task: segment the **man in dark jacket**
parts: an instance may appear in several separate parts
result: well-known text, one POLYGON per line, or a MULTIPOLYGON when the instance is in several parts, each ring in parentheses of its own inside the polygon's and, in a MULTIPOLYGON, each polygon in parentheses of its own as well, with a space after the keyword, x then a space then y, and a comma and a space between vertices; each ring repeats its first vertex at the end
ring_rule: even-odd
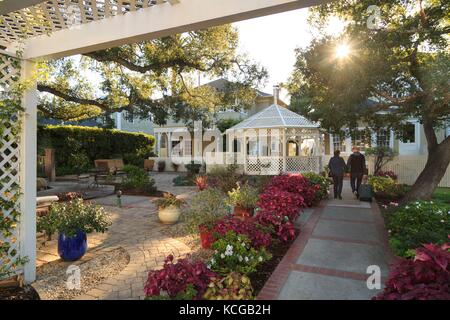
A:
POLYGON ((364 174, 366 170, 366 163, 364 155, 360 153, 359 148, 357 147, 353 147, 352 150, 353 153, 350 156, 347 162, 347 166, 350 172, 350 182, 353 193, 358 197, 358 191, 362 181, 364 174))
POLYGON ((339 150, 335 150, 334 155, 335 156, 331 158, 329 162, 330 175, 331 175, 333 179, 334 189, 334 196, 335 200, 337 198, 342 199, 342 195, 343 180, 344 174, 346 170, 346 165, 344 159, 340 156, 340 152, 339 150))

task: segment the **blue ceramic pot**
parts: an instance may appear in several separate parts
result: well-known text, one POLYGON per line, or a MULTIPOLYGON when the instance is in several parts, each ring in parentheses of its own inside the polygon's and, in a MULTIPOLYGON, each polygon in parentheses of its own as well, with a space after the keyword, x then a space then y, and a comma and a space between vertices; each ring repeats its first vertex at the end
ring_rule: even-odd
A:
POLYGON ((86 233, 82 231, 78 231, 74 237, 68 237, 63 234, 60 234, 58 240, 58 253, 61 258, 66 261, 74 261, 80 258, 86 253, 88 245, 87 242, 87 237, 86 233))

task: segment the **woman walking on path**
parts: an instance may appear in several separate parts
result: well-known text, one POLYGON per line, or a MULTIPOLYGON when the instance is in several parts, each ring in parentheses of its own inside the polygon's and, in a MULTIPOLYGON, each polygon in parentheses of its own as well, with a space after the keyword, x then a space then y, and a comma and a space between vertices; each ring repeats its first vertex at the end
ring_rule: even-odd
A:
POLYGON ((342 199, 342 194, 343 182, 344 174, 346 170, 346 165, 344 160, 340 155, 340 151, 335 149, 334 156, 330 159, 329 164, 330 173, 333 179, 334 191, 334 196, 335 200, 337 198, 342 199))

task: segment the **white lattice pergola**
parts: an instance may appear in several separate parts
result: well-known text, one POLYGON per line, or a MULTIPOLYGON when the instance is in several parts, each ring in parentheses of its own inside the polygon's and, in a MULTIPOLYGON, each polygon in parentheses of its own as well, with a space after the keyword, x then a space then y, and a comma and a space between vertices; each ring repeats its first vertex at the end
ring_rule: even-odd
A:
MULTIPOLYGON (((15 236, 18 240, 13 246, 19 250, 21 256, 29 259, 22 271, 27 283, 35 280, 36 223, 35 213, 36 189, 36 118, 37 92, 34 78, 36 61, 43 59, 58 58, 76 54, 80 54, 169 35, 305 7, 322 3, 327 0, 161 0, 2 0, 0 4, 0 96, 2 97, 21 80, 28 85, 21 102, 23 110, 8 120, 7 130, 0 133, 0 182, 0 197, 6 199, 12 196, 11 192, 15 186, 20 186, 21 197, 20 204, 21 218, 15 236), (20 132, 14 133, 14 123, 21 119, 20 132), (13 63, 14 59, 20 59, 18 64, 13 63)), ((10 214, 1 208, 3 216, 10 214)))
POLYGON ((227 130, 227 134, 232 134, 241 146, 239 159, 243 159, 244 167, 244 172, 248 174, 265 175, 274 175, 282 173, 319 172, 321 165, 320 136, 319 126, 303 117, 287 109, 276 104, 270 106, 246 119, 233 127, 227 130))

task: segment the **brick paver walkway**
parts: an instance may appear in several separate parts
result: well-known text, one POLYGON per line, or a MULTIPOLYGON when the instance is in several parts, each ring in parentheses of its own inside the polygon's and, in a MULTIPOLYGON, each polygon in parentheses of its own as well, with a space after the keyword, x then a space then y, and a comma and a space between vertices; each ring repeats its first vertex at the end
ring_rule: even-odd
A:
POLYGON ((318 300, 362 300, 369 299, 378 293, 378 289, 368 290, 366 282, 368 277, 367 266, 376 265, 381 269, 381 283, 385 282, 389 269, 389 265, 392 261, 392 256, 389 250, 383 222, 378 206, 374 203, 361 202, 353 197, 348 186, 348 181, 345 181, 343 200, 329 200, 324 202, 318 207, 302 214, 298 222, 301 226, 301 233, 292 246, 260 293, 257 299, 318 300))
MULTIPOLYGON (((144 299, 143 289, 149 270, 161 267, 165 258, 172 253, 177 259, 191 252, 190 248, 183 243, 167 236, 160 232, 164 226, 158 220, 156 209, 152 202, 150 197, 130 196, 123 196, 122 200, 123 208, 116 207, 116 196, 110 196, 95 200, 96 203, 104 206, 106 210, 112 214, 113 224, 105 234, 96 233, 88 235, 89 251, 82 259, 87 259, 100 250, 106 250, 120 246, 124 248, 130 255, 130 262, 119 274, 106 280, 95 288, 82 295, 76 298, 82 300, 101 299, 144 299)), ((172 180, 176 175, 163 173, 153 175, 159 190, 168 191, 178 195, 183 198, 189 198, 196 192, 194 187, 172 187, 172 180)), ((57 255, 57 245, 55 240, 43 246, 38 247, 38 264, 59 259, 57 255)))

